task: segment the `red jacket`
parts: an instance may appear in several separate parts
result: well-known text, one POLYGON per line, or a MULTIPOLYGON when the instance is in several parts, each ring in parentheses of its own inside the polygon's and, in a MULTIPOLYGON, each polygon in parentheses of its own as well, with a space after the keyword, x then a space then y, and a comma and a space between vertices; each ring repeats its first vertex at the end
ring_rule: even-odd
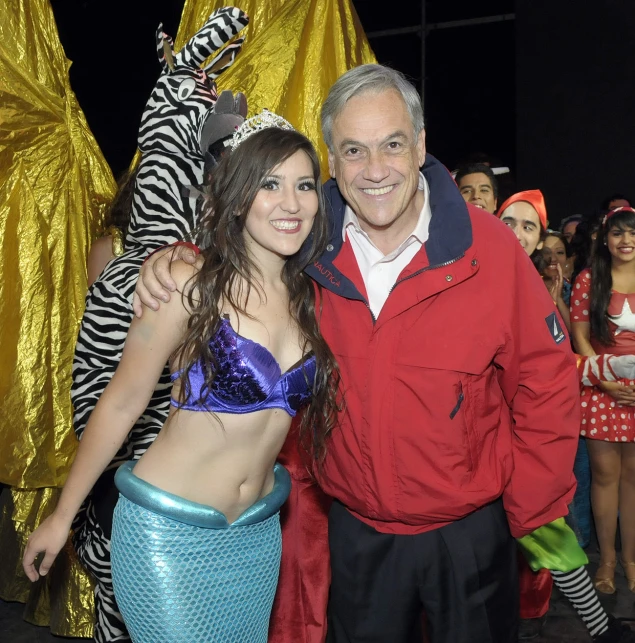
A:
POLYGON ((446 169, 429 155, 423 171, 430 187, 431 221, 428 241, 399 277, 376 321, 368 308, 364 286, 351 246, 342 239, 343 200, 333 180, 324 186, 335 224, 326 254, 307 271, 323 287, 321 329, 335 355, 341 371, 346 407, 328 445, 328 453, 319 481, 325 492, 342 502, 359 519, 384 533, 413 534, 435 529, 463 517, 502 496, 513 536, 520 537, 565 514, 576 484, 572 472, 579 431, 579 386, 574 358, 553 303, 539 275, 511 231, 495 217, 464 202, 446 169))

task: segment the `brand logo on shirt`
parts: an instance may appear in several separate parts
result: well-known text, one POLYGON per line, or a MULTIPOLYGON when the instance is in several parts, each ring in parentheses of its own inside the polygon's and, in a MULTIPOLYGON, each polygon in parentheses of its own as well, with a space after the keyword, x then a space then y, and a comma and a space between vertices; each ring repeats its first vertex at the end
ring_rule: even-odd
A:
POLYGON ((550 333, 556 344, 559 344, 565 340, 566 336, 559 321, 557 314, 553 312, 545 318, 546 323, 550 333))
POLYGON ((314 266, 320 273, 322 275, 334 286, 338 288, 340 287, 340 281, 334 276, 332 272, 323 266, 323 265, 316 261, 314 264, 314 266))

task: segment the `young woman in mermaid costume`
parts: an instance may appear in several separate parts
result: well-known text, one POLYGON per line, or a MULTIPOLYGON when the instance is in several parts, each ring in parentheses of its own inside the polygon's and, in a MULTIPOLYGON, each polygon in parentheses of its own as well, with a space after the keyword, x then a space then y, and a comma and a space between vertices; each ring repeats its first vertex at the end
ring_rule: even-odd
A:
POLYGON ((119 367, 92 414, 56 511, 30 536, 24 557, 24 568, 31 581, 39 577, 34 562, 40 552, 46 553, 38 572, 45 575, 66 540, 74 514, 144 408, 168 359, 173 371, 173 408, 159 436, 139 460, 122 465, 115 478, 120 494, 114 517, 111 552, 115 595, 134 643, 165 643, 210 641, 264 643, 278 577, 281 543, 278 511, 290 491, 289 474, 276 461, 295 413, 305 405, 300 436, 312 459, 319 461, 337 412, 337 369, 332 355, 319 333, 314 286, 302 270, 321 253, 328 237, 317 156, 310 142, 280 118, 268 113, 247 120, 234 136, 231 150, 212 176, 208 214, 203 217, 196 243, 203 249, 196 267, 175 261, 171 270, 182 295, 163 305, 159 313, 132 321, 119 367))

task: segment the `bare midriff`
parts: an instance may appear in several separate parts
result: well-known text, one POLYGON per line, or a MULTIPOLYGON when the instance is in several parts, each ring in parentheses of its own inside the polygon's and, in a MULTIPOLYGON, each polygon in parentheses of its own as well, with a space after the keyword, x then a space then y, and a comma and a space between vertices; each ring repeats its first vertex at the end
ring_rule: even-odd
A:
POLYGON ((286 438, 292 419, 283 409, 269 409, 246 414, 216 414, 171 408, 170 414, 159 435, 137 463, 134 470, 135 475, 163 490, 191 501, 210 506, 224 514, 230 523, 261 498, 271 492, 274 482, 273 466, 286 438))

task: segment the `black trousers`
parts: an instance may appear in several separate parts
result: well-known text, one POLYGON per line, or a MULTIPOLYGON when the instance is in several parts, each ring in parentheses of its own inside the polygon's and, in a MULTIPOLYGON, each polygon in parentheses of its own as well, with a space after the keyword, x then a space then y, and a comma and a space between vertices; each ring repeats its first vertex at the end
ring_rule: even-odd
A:
POLYGON ((429 643, 517 643, 519 606, 515 539, 511 536, 502 504, 500 500, 462 519, 436 530, 416 535, 396 535, 380 533, 354 517, 340 503, 334 502, 329 515, 329 537, 332 577, 329 604, 327 643, 421 643, 423 639, 421 617, 424 611, 429 643))

